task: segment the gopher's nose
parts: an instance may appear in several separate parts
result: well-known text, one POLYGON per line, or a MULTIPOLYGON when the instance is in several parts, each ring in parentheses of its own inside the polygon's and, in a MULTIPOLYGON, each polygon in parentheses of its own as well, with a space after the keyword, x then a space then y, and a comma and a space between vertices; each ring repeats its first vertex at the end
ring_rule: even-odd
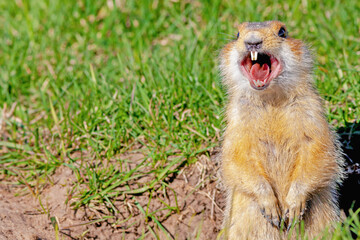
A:
POLYGON ((258 50, 262 47, 262 43, 263 43, 262 39, 256 36, 253 35, 244 40, 245 46, 248 51, 254 51, 258 50))

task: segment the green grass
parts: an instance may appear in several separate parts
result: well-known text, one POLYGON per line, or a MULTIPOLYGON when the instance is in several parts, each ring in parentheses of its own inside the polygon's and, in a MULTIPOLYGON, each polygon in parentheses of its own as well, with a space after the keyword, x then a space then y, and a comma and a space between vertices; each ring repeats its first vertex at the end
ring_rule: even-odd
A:
POLYGON ((349 239, 349 240, 354 239, 354 236, 357 236, 356 239, 359 239, 360 235, 360 221, 359 217, 360 209, 358 209, 358 210, 354 212, 350 210, 349 215, 349 217, 342 223, 337 225, 337 226, 332 237, 332 239, 336 240, 349 239))
MULTIPOLYGON (((316 58, 315 77, 320 93, 325 99, 329 122, 336 129, 359 121, 360 112, 359 49, 360 1, 352 1, 276 1, 270 5, 268 1, 148 1, 32 0, 0 1, 0 118, 2 122, 0 133, 0 170, 6 182, 25 185, 33 195, 38 195, 44 185, 57 168, 63 165, 72 169, 78 178, 73 184, 74 207, 91 204, 104 205, 109 209, 109 217, 117 210, 111 206, 115 197, 124 194, 133 195, 151 191, 155 188, 167 188, 162 181, 172 173, 178 172, 184 165, 194 163, 199 155, 207 152, 209 148, 219 145, 221 132, 223 128, 222 115, 226 97, 221 86, 217 66, 217 55, 222 46, 237 35, 236 25, 243 21, 259 21, 277 19, 286 23, 291 36, 302 39, 311 44, 316 58), (144 160, 131 170, 127 167, 128 161, 122 154, 135 150, 144 155, 144 160), (130 183, 144 176, 150 176, 149 181, 134 188, 130 183)), ((176 206, 168 206, 169 213, 176 211, 176 206)), ((153 213, 149 215, 155 222, 160 224, 153 213)), ((359 224, 353 230, 359 232, 359 224)), ((156 234, 150 229, 147 234, 156 234)))

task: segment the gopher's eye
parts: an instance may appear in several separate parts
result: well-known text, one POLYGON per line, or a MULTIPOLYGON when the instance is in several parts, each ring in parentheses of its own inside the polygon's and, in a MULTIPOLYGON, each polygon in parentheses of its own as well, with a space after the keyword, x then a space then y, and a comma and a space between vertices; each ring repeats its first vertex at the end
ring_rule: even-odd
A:
POLYGON ((237 40, 239 37, 239 31, 237 34, 237 40))
POLYGON ((284 27, 281 27, 278 33, 278 36, 284 38, 288 37, 287 36, 287 32, 284 27))

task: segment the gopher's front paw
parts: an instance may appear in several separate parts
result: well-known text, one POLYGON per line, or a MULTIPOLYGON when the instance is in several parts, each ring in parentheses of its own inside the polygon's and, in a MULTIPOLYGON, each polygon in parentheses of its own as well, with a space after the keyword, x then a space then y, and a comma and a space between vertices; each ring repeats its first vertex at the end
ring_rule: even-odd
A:
POLYGON ((280 219, 281 214, 280 207, 279 209, 278 201, 275 196, 266 196, 268 197, 264 197, 259 203, 260 207, 260 210, 262 214, 269 223, 275 227, 280 228, 281 218, 280 219))
POLYGON ((287 231, 289 231, 292 226, 293 226, 303 219, 303 217, 307 209, 306 206, 306 202, 307 198, 306 195, 298 185, 292 185, 289 190, 288 194, 285 200, 285 209, 284 214, 282 218, 287 227, 287 231))

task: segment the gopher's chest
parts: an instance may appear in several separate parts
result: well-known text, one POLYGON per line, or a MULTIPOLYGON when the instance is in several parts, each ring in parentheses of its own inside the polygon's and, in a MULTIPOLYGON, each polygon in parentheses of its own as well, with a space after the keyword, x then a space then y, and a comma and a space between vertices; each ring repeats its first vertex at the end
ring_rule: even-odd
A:
POLYGON ((249 156, 257 162, 257 166, 262 169, 262 170, 275 185, 281 185, 289 179, 296 164, 297 164, 299 149, 309 144, 310 140, 307 136, 306 129, 303 125, 303 122, 294 115, 280 111, 273 111, 273 112, 261 114, 248 123, 241 127, 243 132, 243 136, 248 136, 248 140, 252 143, 249 147, 249 156))

